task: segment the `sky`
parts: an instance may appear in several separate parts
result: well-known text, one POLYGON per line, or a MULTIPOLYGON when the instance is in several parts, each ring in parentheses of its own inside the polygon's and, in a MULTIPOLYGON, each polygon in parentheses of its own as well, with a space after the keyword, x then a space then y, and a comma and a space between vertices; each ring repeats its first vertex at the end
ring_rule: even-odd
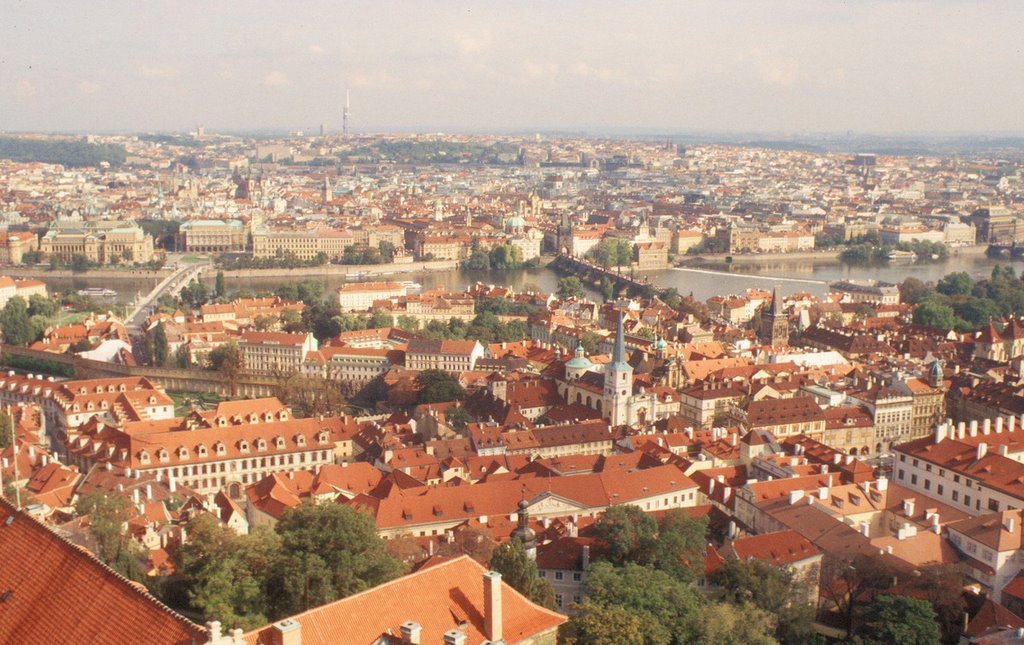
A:
POLYGON ((795 135, 822 133, 1024 133, 1024 1, 1010 0, 888 2, 879 0, 738 0, 494 2, 230 1, 119 2, 103 0, 52 2, 0 0, 0 131, 187 131, 202 123, 209 131, 308 128, 339 130, 346 87, 351 91, 352 131, 507 131, 756 132, 795 135))

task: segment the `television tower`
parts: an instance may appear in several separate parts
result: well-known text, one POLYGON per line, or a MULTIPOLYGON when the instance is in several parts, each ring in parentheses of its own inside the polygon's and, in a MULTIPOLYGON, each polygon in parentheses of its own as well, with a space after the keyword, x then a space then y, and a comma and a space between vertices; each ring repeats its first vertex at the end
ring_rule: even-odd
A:
POLYGON ((343 111, 343 122, 342 126, 343 132, 343 137, 347 138, 349 135, 349 128, 350 106, 349 91, 350 90, 346 89, 346 96, 345 103, 343 111))

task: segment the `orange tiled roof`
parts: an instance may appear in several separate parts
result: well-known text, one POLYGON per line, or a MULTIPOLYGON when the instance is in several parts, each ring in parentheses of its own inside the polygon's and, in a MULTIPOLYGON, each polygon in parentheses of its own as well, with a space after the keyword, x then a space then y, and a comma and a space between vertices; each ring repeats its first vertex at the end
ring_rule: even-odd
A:
POLYGON ((0 643, 138 643, 174 645, 205 642, 207 637, 205 629, 188 621, 83 551, 65 541, 25 514, 16 511, 4 500, 0 500, 0 596, 0 643))

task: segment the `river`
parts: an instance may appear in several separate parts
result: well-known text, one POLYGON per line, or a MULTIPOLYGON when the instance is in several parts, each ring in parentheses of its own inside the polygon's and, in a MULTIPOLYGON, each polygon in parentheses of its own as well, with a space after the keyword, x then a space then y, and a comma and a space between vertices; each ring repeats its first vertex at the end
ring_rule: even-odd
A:
MULTIPOLYGON (((850 265, 833 258, 799 259, 774 258, 765 260, 744 258, 731 265, 723 262, 708 262, 686 268, 665 269, 646 273, 654 284, 661 288, 674 287, 682 294, 692 294, 701 301, 714 295, 740 294, 749 287, 771 288, 778 286, 784 295, 799 292, 822 295, 828 291, 827 282, 845 279, 872 279, 898 283, 911 275, 925 281, 935 281, 950 272, 964 271, 976 277, 986 277, 996 265, 1009 263, 1009 259, 994 259, 981 255, 955 255, 942 262, 926 263, 896 262, 870 266, 850 265)), ((441 287, 460 290, 475 282, 510 286, 518 291, 534 289, 546 292, 554 291, 561 276, 545 268, 514 271, 472 271, 455 269, 415 274, 403 274, 393 279, 418 281, 426 289, 441 287)), ((56 291, 94 287, 106 287, 118 291, 117 302, 132 302, 140 292, 144 294, 155 285, 156 279, 111 279, 97 274, 71 278, 48 278, 44 275, 37 276, 56 291)), ((282 284, 282 278, 227 279, 230 294, 267 292, 282 284)), ((326 292, 330 292, 346 282, 342 275, 324 279, 326 292)), ((203 277, 209 286, 213 286, 214 272, 209 272, 203 277)), ((1022 268, 1024 263, 1014 262, 1022 268)))

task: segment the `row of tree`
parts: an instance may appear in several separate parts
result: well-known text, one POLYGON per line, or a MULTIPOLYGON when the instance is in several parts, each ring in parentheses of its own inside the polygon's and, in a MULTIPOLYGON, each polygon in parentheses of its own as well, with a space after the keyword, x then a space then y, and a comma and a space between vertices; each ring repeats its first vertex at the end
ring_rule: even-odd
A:
POLYGON ((916 278, 907 278, 899 287, 902 302, 914 305, 913 323, 946 330, 953 329, 962 332, 976 330, 989 323, 992 318, 1007 316, 1024 311, 1024 280, 1009 266, 994 266, 989 278, 976 279, 965 272, 950 273, 933 285, 927 284, 916 278))

